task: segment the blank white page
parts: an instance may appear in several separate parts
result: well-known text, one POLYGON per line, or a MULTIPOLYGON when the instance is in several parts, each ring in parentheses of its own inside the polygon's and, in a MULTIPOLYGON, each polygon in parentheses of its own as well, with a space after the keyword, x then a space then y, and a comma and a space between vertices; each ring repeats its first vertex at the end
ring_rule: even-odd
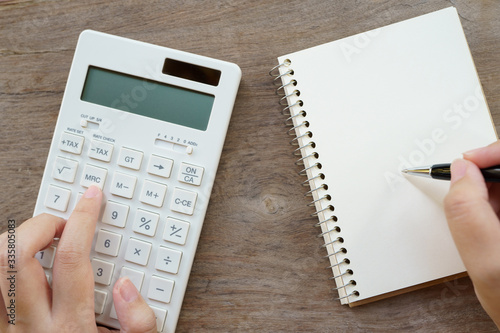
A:
MULTIPOLYGON (((329 229, 339 225, 341 232, 331 232, 325 240, 342 237, 345 242, 328 248, 330 252, 345 248, 349 251, 336 257, 338 261, 348 257, 350 264, 340 264, 336 273, 352 268, 354 275, 343 276, 342 284, 355 279, 356 285, 340 290, 341 297, 357 289, 359 296, 350 297, 343 302, 354 302, 455 274, 465 270, 449 232, 443 209, 443 199, 449 187, 449 182, 401 175, 400 170, 408 167, 450 162, 468 150, 491 143, 497 138, 460 22, 455 8, 451 7, 412 19, 287 55, 279 58, 280 63, 287 59, 291 60, 290 66, 280 68, 282 73, 291 68, 294 72, 293 76, 285 75, 284 82, 295 79, 298 85, 286 87, 287 94, 298 88, 300 97, 292 96, 288 102, 293 104, 300 98, 304 103, 303 107, 292 107, 292 114, 305 109, 310 127, 299 127, 298 136, 310 130, 317 148, 305 148, 302 154, 319 153, 318 160, 307 159, 306 166, 319 162, 327 179, 311 181, 313 189, 325 183, 329 189, 314 192, 317 199, 328 192, 332 197, 332 202, 319 201, 318 210, 331 203, 336 210, 319 215, 320 220, 336 215, 338 222, 325 224, 329 229)), ((310 177, 320 171, 312 169, 310 177)))

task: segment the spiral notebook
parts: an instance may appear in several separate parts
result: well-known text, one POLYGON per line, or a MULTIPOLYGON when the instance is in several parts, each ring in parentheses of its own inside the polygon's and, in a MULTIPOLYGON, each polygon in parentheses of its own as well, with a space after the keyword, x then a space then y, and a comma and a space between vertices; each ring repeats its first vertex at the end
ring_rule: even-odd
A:
POLYGON ((287 124, 291 125, 292 143, 307 180, 321 231, 341 303, 355 306, 464 275, 465 270, 448 229, 442 203, 450 182, 401 175, 400 170, 410 167, 450 162, 465 151, 494 142, 497 137, 456 9, 451 7, 415 18, 283 56, 278 58, 279 64, 271 73, 275 75, 287 124))

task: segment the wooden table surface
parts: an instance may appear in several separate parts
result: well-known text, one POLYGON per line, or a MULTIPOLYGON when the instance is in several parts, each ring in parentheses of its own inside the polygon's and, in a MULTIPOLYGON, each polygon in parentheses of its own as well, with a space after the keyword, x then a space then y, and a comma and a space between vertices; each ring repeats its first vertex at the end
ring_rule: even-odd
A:
POLYGON ((305 180, 297 172, 272 81, 267 72, 276 64, 277 56, 455 5, 458 10, 495 124, 500 126, 500 4, 498 0, 344 1, 82 1, 20 1, 0 1, 0 224, 4 232, 8 219, 15 219, 18 224, 31 216, 78 36, 83 29, 91 29, 234 62, 241 67, 243 75, 206 218, 178 325, 178 331, 225 331, 382 332, 398 331, 431 332, 494 332, 495 327, 478 303, 470 280, 465 278, 351 309, 335 300, 334 283, 328 279, 331 275, 316 229, 312 226, 316 221, 300 183, 305 180))

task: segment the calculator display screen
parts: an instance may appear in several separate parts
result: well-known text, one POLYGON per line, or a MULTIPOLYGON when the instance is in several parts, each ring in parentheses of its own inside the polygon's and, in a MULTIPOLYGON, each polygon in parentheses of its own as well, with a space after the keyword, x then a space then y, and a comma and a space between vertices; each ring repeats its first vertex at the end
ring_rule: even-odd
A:
POLYGON ((81 100, 116 109, 200 130, 206 130, 212 109, 215 97, 212 95, 151 80, 96 67, 90 66, 88 70, 82 94, 81 100))

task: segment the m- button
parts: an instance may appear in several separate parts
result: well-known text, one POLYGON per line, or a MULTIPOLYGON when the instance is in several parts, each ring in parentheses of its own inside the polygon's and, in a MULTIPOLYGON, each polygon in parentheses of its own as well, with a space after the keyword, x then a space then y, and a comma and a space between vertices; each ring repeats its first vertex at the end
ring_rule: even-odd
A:
POLYGON ((122 147, 120 151, 120 154, 118 160, 118 164, 121 166, 135 170, 139 170, 140 169, 143 157, 143 152, 123 147, 122 147))

